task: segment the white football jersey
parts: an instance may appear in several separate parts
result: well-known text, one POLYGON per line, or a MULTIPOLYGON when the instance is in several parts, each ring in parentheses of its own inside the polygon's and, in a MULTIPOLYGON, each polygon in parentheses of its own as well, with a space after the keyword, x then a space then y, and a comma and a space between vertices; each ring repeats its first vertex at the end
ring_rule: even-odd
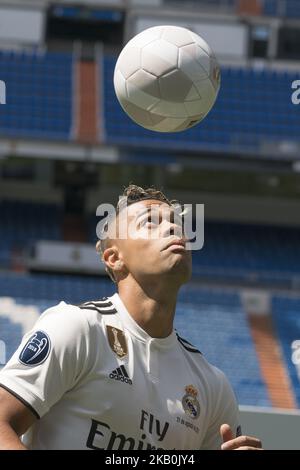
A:
POLYGON ((45 311, 33 328, 24 338, 19 348, 0 373, 0 385, 25 403, 38 418, 25 438, 28 447, 32 449, 137 449, 141 450, 162 449, 219 449, 222 443, 219 432, 220 424, 227 423, 238 434, 238 408, 232 389, 223 373, 208 363, 199 351, 174 331, 167 338, 152 338, 136 323, 126 309, 119 296, 115 294, 111 297, 77 306, 62 303, 45 311))

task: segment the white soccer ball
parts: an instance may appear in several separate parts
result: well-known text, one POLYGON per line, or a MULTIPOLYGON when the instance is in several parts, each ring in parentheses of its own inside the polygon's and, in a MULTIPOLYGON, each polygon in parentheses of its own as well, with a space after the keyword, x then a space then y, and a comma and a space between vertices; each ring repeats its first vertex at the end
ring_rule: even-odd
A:
POLYGON ((138 124, 153 131, 164 132, 177 132, 190 128, 203 120, 214 104, 220 87, 220 69, 217 61, 210 47, 201 37, 187 29, 181 27, 165 25, 153 27, 145 30, 137 35, 127 43, 119 55, 114 72, 114 86, 117 97, 124 111, 138 124))

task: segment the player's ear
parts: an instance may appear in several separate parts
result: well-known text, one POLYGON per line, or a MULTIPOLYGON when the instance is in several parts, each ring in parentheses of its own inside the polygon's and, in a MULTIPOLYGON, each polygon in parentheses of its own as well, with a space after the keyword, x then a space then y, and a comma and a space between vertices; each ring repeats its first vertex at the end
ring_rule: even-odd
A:
POLYGON ((103 260, 107 267, 108 268, 113 271, 117 273, 118 272, 122 272, 124 269, 124 264, 122 260, 120 258, 118 248, 114 246, 105 249, 103 253, 103 260))

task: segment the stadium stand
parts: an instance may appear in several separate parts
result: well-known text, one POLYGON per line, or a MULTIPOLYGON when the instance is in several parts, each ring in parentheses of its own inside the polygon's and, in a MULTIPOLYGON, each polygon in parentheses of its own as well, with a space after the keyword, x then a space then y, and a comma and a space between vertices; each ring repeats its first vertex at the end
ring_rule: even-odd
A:
POLYGON ((9 99, 4 107, 0 107, 0 135, 7 137, 22 137, 56 139, 69 140, 71 136, 72 116, 72 54, 53 52, 44 53, 7 51, 3 50, 0 54, 1 79, 9 85, 9 99))
MULTIPOLYGON (((201 277, 230 280, 234 282, 241 280, 252 280, 278 284, 293 279, 300 279, 300 249, 299 245, 300 231, 296 228, 229 223, 205 222, 205 242, 202 250, 193 252, 193 273, 195 277, 201 277)), ((3 200, 0 204, 1 223, 0 228, 1 245, 0 250, 0 267, 9 266, 14 252, 21 252, 31 246, 36 240, 63 240, 63 218, 62 209, 54 204, 39 204, 35 203, 3 200)), ((94 245, 97 240, 95 229, 96 225, 99 219, 91 215, 87 218, 88 240, 94 245)))
POLYGON ((2 200, 0 203, 0 212, 1 216, 0 233, 1 242, 0 255, 0 265, 5 266, 9 264, 13 250, 20 250, 27 247, 33 242, 40 240, 58 240, 62 238, 61 228, 62 212, 60 208, 53 204, 41 204, 26 202, 2 200))
POLYGON ((292 343, 296 340, 300 340, 300 297, 290 298, 280 295, 273 296, 273 304, 272 308, 273 312, 273 321, 277 331, 277 335, 279 339, 285 362, 286 368, 288 371, 289 375, 299 407, 300 407, 300 394, 299 381, 300 361, 298 361, 298 369, 292 361, 292 343))
POLYGON ((62 300, 72 303, 79 304, 87 300, 96 300, 104 296, 110 295, 114 291, 112 283, 108 280, 97 277, 81 277, 66 275, 44 274, 23 274, 7 273, 4 275, 0 273, 0 296, 6 296, 27 299, 34 304, 36 300, 46 300, 56 303, 62 300))
MULTIPOLYGON (((192 129, 174 136, 170 134, 154 134, 137 126, 127 117, 120 107, 114 94, 112 77, 116 58, 108 55, 104 59, 104 103, 106 138, 108 144, 148 145, 170 149, 186 149, 195 150, 200 149, 229 150, 236 147, 254 150, 265 141, 275 142, 287 139, 299 142, 298 121, 298 110, 292 105, 290 97, 290 86, 293 80, 298 78, 295 73, 241 68, 222 67, 222 86, 216 105, 200 128, 192 129)), ((10 99, 5 108, 5 114, 1 107, 0 135, 11 136, 70 140, 71 134, 73 115, 72 103, 73 63, 71 54, 49 52, 44 54, 24 52, 0 51, 1 78, 10 84, 10 99), (22 87, 19 80, 22 76, 22 87)), ((99 103, 99 111, 102 115, 103 103, 99 103)))
MULTIPOLYGON (((300 17, 300 6, 298 0, 188 0, 187 3, 190 7, 197 8, 201 8, 205 11, 212 11, 220 13, 243 14, 248 14, 258 16, 285 17, 296 18, 300 17)), ((180 4, 180 0, 164 0, 165 3, 173 7, 176 3, 180 4)))
MULTIPOLYGON (((205 233, 203 250, 193 252, 193 275, 198 276, 234 282, 241 280, 249 281, 253 280, 276 284, 282 283, 294 278, 300 278, 300 248, 299 244, 300 232, 298 228, 229 223, 206 221, 204 229, 205 233)), ((100 219, 91 215, 88 219, 88 236, 91 243, 95 244, 97 240, 95 228, 100 219)))
POLYGON ((215 223, 211 222, 205 224, 205 242, 202 250, 193 254, 194 273, 199 275, 212 273, 221 275, 225 273, 234 279, 249 277, 249 273, 255 273, 261 280, 270 278, 271 282, 278 282, 288 278, 300 276, 300 249, 299 245, 300 233, 299 229, 284 227, 215 223))
POLYGON ((263 8, 262 13, 267 16, 280 16, 294 18, 300 18, 300 5, 298 0, 286 0, 283 2, 279 0, 263 0, 263 8))
POLYGON ((233 148, 242 148, 254 151, 264 142, 279 142, 283 140, 299 141, 299 115, 297 107, 291 103, 291 83, 299 77, 296 73, 264 70, 256 70, 248 68, 222 67, 222 86, 215 106, 208 116, 199 127, 193 128, 183 133, 169 134, 154 133, 142 128, 131 121, 118 104, 113 88, 113 72, 116 58, 108 55, 104 59, 104 107, 107 142, 113 144, 141 145, 171 149, 186 149, 190 150, 205 149, 228 151, 233 148))

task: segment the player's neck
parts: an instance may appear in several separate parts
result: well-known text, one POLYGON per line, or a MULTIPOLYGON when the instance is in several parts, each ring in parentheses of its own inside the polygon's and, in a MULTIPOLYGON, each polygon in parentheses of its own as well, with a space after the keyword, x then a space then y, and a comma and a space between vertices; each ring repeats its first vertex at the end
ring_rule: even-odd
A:
POLYGON ((153 285, 143 289, 136 281, 132 280, 133 282, 119 283, 119 294, 121 299, 129 313, 139 326, 145 330, 151 337, 158 338, 163 338, 169 336, 173 330, 173 324, 176 306, 177 296, 178 289, 173 286, 168 289, 157 282, 153 285))

